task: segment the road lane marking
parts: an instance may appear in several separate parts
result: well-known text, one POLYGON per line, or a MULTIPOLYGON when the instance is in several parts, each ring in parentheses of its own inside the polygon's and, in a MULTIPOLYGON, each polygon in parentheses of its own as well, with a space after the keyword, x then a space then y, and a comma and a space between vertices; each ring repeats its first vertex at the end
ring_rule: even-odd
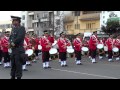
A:
POLYGON ((51 68, 52 70, 61 71, 74 73, 86 75, 91 76, 99 77, 111 79, 118 79, 118 78, 107 76, 100 75, 94 74, 85 73, 73 71, 65 70, 53 68, 51 68))

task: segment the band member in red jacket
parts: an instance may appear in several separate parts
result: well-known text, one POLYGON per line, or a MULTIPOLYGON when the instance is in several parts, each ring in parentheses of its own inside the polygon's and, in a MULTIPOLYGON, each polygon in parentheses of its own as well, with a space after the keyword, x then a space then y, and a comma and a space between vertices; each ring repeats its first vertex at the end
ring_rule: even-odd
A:
POLYGON ((73 42, 74 46, 76 59, 76 63, 77 65, 81 65, 81 54, 82 42, 80 38, 81 38, 80 35, 80 33, 78 34, 77 35, 73 42))
POLYGON ((2 36, 0 36, 0 65, 2 65, 2 55, 3 55, 1 42, 2 38, 2 36))
POLYGON ((62 67, 67 66, 66 62, 67 56, 66 57, 67 53, 67 46, 71 45, 69 44, 71 43, 68 43, 66 39, 65 34, 63 31, 61 34, 60 32, 60 37, 57 42, 58 43, 59 53, 59 57, 61 60, 61 65, 62 67))
MULTIPOLYGON (((30 42, 31 39, 28 33, 27 33, 24 40, 25 40, 26 43, 25 50, 32 49, 32 46, 30 42)), ((27 66, 31 66, 31 61, 28 59, 27 58, 26 64, 27 66)))
POLYGON ((49 60, 50 56, 49 51, 51 49, 52 45, 53 42, 54 44, 54 37, 53 36, 49 36, 49 34, 47 30, 45 30, 44 33, 44 35, 41 39, 42 53, 43 67, 44 69, 51 68, 49 64, 49 60))
POLYGON ((96 61, 96 53, 98 40, 97 37, 97 32, 93 32, 93 35, 90 37, 89 46, 91 53, 92 64, 93 63, 97 62, 96 61))
POLYGON ((35 39, 35 43, 36 41, 35 47, 34 45, 35 51, 34 52, 36 57, 35 58, 33 62, 37 62, 35 61, 39 59, 38 56, 39 51, 38 48, 39 43, 39 39, 37 35, 35 35, 34 37, 35 39))
POLYGON ((120 36, 117 36, 113 44, 113 46, 119 48, 119 52, 115 55, 116 59, 116 60, 120 60, 119 56, 120 58, 120 36))
POLYGON ((9 68, 10 66, 10 56, 8 52, 9 46, 9 35, 10 33, 6 31, 4 37, 3 37, 1 42, 3 54, 4 60, 4 66, 5 68, 9 68))
POLYGON ((112 54, 113 44, 113 35, 110 35, 106 42, 106 44, 108 48, 108 61, 112 61, 113 53, 112 54))

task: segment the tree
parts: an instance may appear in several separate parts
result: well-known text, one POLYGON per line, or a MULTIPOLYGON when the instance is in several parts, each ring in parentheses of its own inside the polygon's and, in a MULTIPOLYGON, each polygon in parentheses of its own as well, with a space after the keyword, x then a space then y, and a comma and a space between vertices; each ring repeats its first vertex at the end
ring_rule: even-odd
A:
POLYGON ((106 26, 102 26, 102 28, 101 28, 103 31, 104 32, 107 34, 119 34, 120 32, 120 26, 119 21, 107 21, 106 26))

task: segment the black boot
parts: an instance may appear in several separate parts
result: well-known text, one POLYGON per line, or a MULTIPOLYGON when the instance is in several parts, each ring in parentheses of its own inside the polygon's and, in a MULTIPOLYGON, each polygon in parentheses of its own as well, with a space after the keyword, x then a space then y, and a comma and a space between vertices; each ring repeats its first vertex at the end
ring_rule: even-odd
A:
POLYGON ((15 76, 12 76, 11 79, 15 79, 15 76))
POLYGON ((17 79, 21 79, 21 77, 17 77, 17 79))

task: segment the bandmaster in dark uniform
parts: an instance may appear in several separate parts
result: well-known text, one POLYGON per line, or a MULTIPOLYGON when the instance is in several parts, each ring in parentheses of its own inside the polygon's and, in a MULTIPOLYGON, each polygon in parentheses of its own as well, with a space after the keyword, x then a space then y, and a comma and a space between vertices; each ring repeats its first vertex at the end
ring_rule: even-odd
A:
POLYGON ((10 72, 11 76, 11 79, 15 79, 16 76, 18 78, 16 79, 21 79, 22 75, 22 64, 24 60, 23 57, 24 59, 25 51, 23 45, 24 44, 25 32, 25 28, 19 24, 21 23, 21 18, 16 16, 11 16, 12 20, 12 29, 9 41, 10 41, 10 48, 12 49, 11 60, 11 67, 12 65, 11 70, 11 74, 10 72))

